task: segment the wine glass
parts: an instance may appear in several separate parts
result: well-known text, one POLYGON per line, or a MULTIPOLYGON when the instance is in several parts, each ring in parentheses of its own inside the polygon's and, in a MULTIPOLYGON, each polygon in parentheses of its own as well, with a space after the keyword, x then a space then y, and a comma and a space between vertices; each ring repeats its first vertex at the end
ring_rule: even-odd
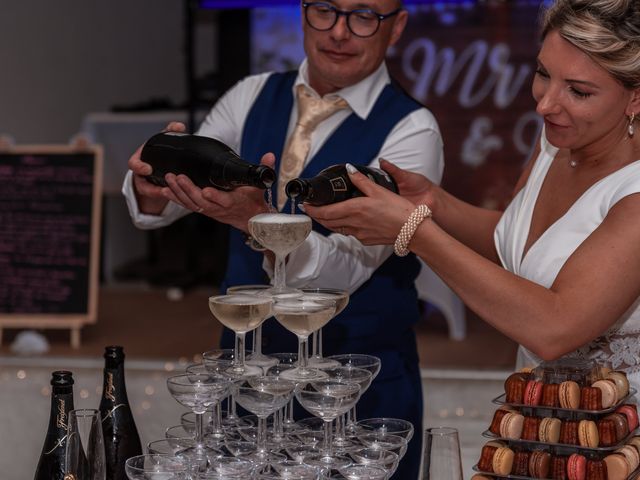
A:
MULTIPOLYGON (((303 293, 312 297, 317 296, 321 298, 327 298, 335 300, 336 304, 336 309, 334 317, 340 314, 348 304, 349 300, 349 293, 344 290, 329 288, 302 288, 303 293)), ((322 328, 313 332, 312 341, 313 354, 309 357, 309 365, 315 368, 326 368, 338 366, 340 362, 323 357, 322 350, 322 328)))
POLYGON ((332 449, 333 445, 331 424, 334 419, 345 413, 356 403, 360 396, 360 385, 356 383, 348 383, 333 379, 327 379, 307 383, 296 388, 295 396, 302 407, 313 415, 321 418, 324 422, 324 438, 320 454, 304 457, 304 463, 323 468, 335 469, 346 466, 352 463, 348 458, 334 455, 332 449))
MULTIPOLYGON (((265 370, 277 364, 278 360, 277 359, 262 353, 262 323, 253 331, 253 344, 252 353, 246 358, 246 364, 263 368, 265 370)), ((240 285, 227 288, 227 294, 239 293, 243 294, 258 295, 263 294, 271 287, 268 285, 240 285)))
POLYGON ((241 294, 213 296, 209 298, 209 307, 213 315, 224 325, 235 332, 236 338, 233 365, 224 372, 230 376, 241 377, 259 375, 263 372, 259 367, 252 367, 245 364, 245 353, 244 340, 247 332, 254 329, 271 315, 273 302, 272 298, 265 296, 241 294))
POLYGON ((286 287, 285 257, 302 244, 312 230, 312 219, 304 214, 264 213, 252 217, 248 222, 248 229, 252 236, 261 244, 275 254, 275 261, 273 287, 268 291, 273 295, 280 295, 299 292, 300 291, 286 287))
POLYGON ((125 472, 129 480, 145 480, 158 478, 164 480, 189 480, 191 477, 191 464, 183 457, 179 457, 170 455, 152 454, 147 454, 128 458, 125 463, 125 472))
POLYGON ((182 405, 192 410, 196 417, 195 441, 193 447, 182 452, 190 458, 200 471, 206 470, 208 466, 208 460, 207 455, 215 453, 214 449, 205 445, 204 440, 204 415, 207 409, 217 403, 229 393, 231 383, 228 378, 211 374, 196 373, 196 374, 187 373, 173 376, 167 379, 167 386, 173 397, 182 405))
POLYGON ((67 429, 67 440, 65 454, 65 478, 69 477, 79 480, 106 480, 106 468, 105 451, 100 411, 96 409, 77 409, 69 411, 67 429))
POLYGON ((298 337, 298 366, 293 369, 283 372, 282 376, 288 379, 300 382, 324 378, 328 375, 319 370, 308 368, 308 336, 314 331, 322 327, 334 316, 336 305, 333 299, 303 296, 294 298, 276 298, 273 308, 274 316, 279 323, 298 337))
POLYGON ((463 480, 461 461, 460 447, 457 429, 449 427, 434 427, 425 429, 424 440, 424 446, 422 464, 420 478, 424 480, 463 480))
POLYGON ((253 460, 263 464, 282 457, 273 455, 268 451, 267 444, 267 417, 284 406, 288 402, 296 384, 281 377, 267 376, 250 378, 238 388, 236 400, 241 406, 258 417, 257 444, 257 452, 251 457, 253 460))

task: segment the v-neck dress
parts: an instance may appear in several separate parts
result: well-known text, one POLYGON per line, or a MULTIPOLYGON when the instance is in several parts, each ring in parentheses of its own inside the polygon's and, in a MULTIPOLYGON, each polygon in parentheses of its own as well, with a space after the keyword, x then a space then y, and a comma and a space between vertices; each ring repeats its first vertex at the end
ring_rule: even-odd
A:
MULTIPOLYGON (((533 212, 541 187, 558 150, 547 141, 543 131, 540 153, 527 182, 505 211, 494 232, 494 240, 498 254, 504 268, 520 276, 548 288, 552 285, 565 262, 580 245, 602 222, 611 208, 624 197, 640 192, 640 160, 630 164, 598 181, 587 190, 569 209, 565 214, 554 223, 532 244, 523 258, 523 253, 529 233, 533 212)), ((640 297, 611 328, 600 337, 572 352, 568 356, 594 359, 600 364, 625 371, 636 390, 640 390, 640 297)), ((521 345, 518 351, 518 368, 525 366, 534 366, 542 360, 521 345)))

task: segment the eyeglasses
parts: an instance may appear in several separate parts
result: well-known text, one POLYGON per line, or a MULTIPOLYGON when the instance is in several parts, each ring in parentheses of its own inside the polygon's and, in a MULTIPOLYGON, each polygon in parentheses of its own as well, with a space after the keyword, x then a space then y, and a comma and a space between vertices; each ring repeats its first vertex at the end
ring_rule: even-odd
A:
POLYGON ((356 36, 365 38, 373 36, 378 31, 381 22, 398 14, 403 8, 399 8, 387 14, 381 14, 369 9, 359 9, 348 11, 341 10, 330 4, 322 2, 302 2, 305 13, 305 19, 308 25, 314 29, 320 31, 329 31, 335 26, 340 16, 345 16, 348 29, 356 36))

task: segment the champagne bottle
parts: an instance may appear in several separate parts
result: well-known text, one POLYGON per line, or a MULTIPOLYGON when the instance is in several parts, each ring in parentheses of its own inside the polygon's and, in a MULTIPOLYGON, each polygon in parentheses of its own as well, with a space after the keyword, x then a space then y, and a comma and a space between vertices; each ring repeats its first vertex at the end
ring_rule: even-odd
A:
POLYGON ((165 132, 152 136, 145 144, 141 152, 141 159, 152 166, 153 173, 145 178, 152 183, 161 186, 166 186, 165 175, 170 173, 187 175, 198 187, 214 187, 221 190, 228 191, 240 186, 252 186, 264 189, 270 188, 276 178, 275 171, 268 166, 251 164, 240 158, 230 147, 215 139, 207 137, 173 132, 165 132))
POLYGON ((125 471, 125 463, 128 458, 142 454, 141 442, 129 404, 125 385, 124 366, 125 355, 121 346, 106 346, 104 355, 105 361, 103 391, 99 408, 102 418, 102 426, 104 439, 107 480, 128 480, 125 471))
POLYGON ((51 382, 52 388, 50 418, 43 448, 38 463, 34 480, 63 480, 65 476, 65 457, 68 414, 70 410, 74 409, 73 400, 73 386, 74 382, 71 371, 53 371, 51 382))
MULTIPOLYGON (((352 184, 344 164, 337 164, 329 167, 318 173, 315 177, 307 179, 297 178, 288 182, 285 188, 286 195, 296 202, 304 202, 314 205, 325 205, 342 201, 362 195, 360 191, 352 184)), ((360 165, 354 165, 359 171, 376 183, 396 193, 398 189, 393 179, 384 170, 360 165)))

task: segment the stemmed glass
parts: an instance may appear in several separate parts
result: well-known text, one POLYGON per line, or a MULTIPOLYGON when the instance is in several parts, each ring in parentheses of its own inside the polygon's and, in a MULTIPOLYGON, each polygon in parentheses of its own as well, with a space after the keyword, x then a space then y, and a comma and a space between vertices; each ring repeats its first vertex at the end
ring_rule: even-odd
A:
POLYGON ((254 329, 270 316, 272 311, 273 299, 267 296, 242 294, 213 296, 209 298, 209 307, 213 315, 224 325, 235 332, 236 336, 234 360, 232 365, 224 372, 231 376, 240 377, 260 375, 263 371, 257 367, 252 367, 245 364, 245 351, 244 342, 246 333, 254 329))
POLYGON ((273 295, 279 295, 291 293, 296 293, 300 291, 286 287, 285 257, 302 244, 312 230, 311 218, 303 214, 264 213, 252 217, 248 222, 248 228, 253 238, 275 254, 275 261, 273 287, 268 291, 273 295))
POLYGON ((93 409, 78 409, 69 411, 67 430, 67 441, 65 453, 65 477, 81 480, 105 480, 106 474, 105 452, 101 416, 99 410, 93 409))
MULTIPOLYGON (((340 314, 348 304, 349 300, 349 293, 344 290, 329 288, 302 288, 302 292, 310 297, 317 296, 320 298, 327 298, 335 300, 336 304, 336 309, 334 317, 340 314)), ((309 357, 309 365, 315 368, 325 368, 339 366, 339 363, 335 360, 331 360, 322 356, 322 328, 313 332, 312 341, 313 354, 309 357)))
MULTIPOLYGON (((275 358, 262 353, 262 323, 253 331, 253 344, 252 353, 247 357, 246 362, 247 365, 255 366, 267 369, 277 364, 278 360, 275 358)), ((233 293, 256 295, 264 294, 270 287, 269 285, 239 285, 230 287, 227 290, 227 294, 235 294, 233 293)))
MULTIPOLYGON (((337 355, 328 356, 329 359, 336 360, 343 366, 355 368, 362 368, 370 371, 372 375, 371 382, 375 379, 381 368, 381 359, 375 356, 364 354, 341 354, 337 355)), ((356 409, 355 406, 349 413, 349 417, 347 423, 346 428, 355 433, 355 424, 357 421, 356 409)))
POLYGON ((169 455, 147 454, 133 457, 126 460, 125 465, 125 473, 130 480, 147 480, 153 478, 160 478, 163 480, 187 480, 191 478, 191 467, 189 462, 185 458, 169 455))
MULTIPOLYGON (((215 374, 224 375, 227 370, 231 367, 235 358, 235 353, 234 349, 215 349, 207 351, 202 354, 202 360, 207 370, 215 374)), ((229 397, 227 399, 227 410, 222 417, 221 424, 226 428, 230 427, 233 428, 247 424, 237 415, 236 404, 234 396, 234 389, 231 389, 229 397)), ((231 380, 235 383, 242 383, 243 377, 233 377, 232 375, 231 380)))
POLYGON ((258 417, 257 446, 257 451, 251 458, 261 464, 281 459, 282 455, 272 455, 267 448, 267 417, 281 408, 287 403, 295 387, 295 383, 284 379, 280 376, 249 377, 238 389, 236 400, 241 406, 258 417))
MULTIPOLYGON (((360 397, 369 387, 372 380, 372 375, 371 371, 361 368, 346 366, 341 366, 322 370, 332 379, 343 382, 359 383, 360 387, 360 397)), ((345 449, 354 445, 346 436, 345 414, 340 416, 336 419, 336 431, 333 443, 335 447, 339 447, 341 449, 345 449)))
POLYGON ((298 337, 298 367, 281 373, 283 377, 295 381, 308 381, 316 379, 325 378, 326 374, 316 369, 308 368, 308 338, 311 333, 325 325, 335 315, 335 300, 304 295, 296 298, 276 298, 273 308, 273 312, 277 321, 298 337))
POLYGON ((173 376, 167 379, 167 386, 173 397, 182 405, 192 410, 196 417, 194 446, 182 452, 192 460, 200 471, 206 470, 208 463, 207 454, 216 453, 214 449, 206 446, 204 442, 204 424, 203 418, 207 409, 217 403, 228 394, 232 384, 228 378, 211 374, 194 374, 188 373, 173 376))
MULTIPOLYGON (((203 432, 203 436, 215 443, 219 443, 224 439, 225 433, 222 427, 221 414, 221 402, 217 402, 212 405, 212 409, 210 417, 210 422, 208 426, 207 432, 203 432)), ((191 364, 186 369, 186 373, 191 374, 195 374, 223 376, 215 372, 210 372, 210 367, 203 364, 191 364)), ((181 423, 183 426, 188 423, 183 414, 181 418, 181 423)))
POLYGON ((320 454, 304 457, 304 463, 325 468, 336 469, 347 466, 352 462, 347 457, 335 456, 332 450, 333 445, 331 424, 334 419, 348 411, 358 400, 360 396, 360 385, 356 383, 348 383, 333 379, 328 379, 311 382, 296 388, 295 396, 303 408, 313 415, 321 418, 324 422, 324 436, 322 448, 320 454))

